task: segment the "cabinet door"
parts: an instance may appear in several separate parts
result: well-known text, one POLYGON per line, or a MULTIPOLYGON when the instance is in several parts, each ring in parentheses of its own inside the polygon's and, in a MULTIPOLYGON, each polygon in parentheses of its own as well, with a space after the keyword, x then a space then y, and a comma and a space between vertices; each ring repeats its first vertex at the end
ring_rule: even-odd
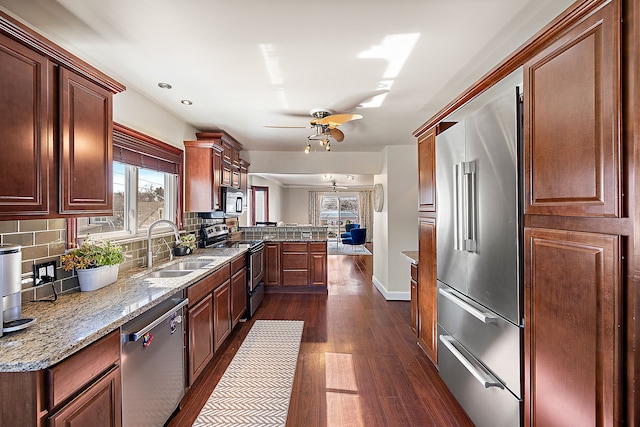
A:
POLYGON ((118 427, 122 426, 121 403, 121 376, 119 367, 115 366, 86 390, 50 417, 48 423, 49 427, 82 427, 87 426, 110 427, 118 427))
POLYGON ((327 253, 311 253, 310 258, 310 284, 313 286, 327 286, 327 253))
POLYGON ((619 127, 621 107, 620 58, 620 31, 619 2, 610 2, 561 37, 526 63, 524 67, 525 127, 524 137, 525 213, 571 216, 592 216, 615 217, 620 215, 621 193, 620 183, 621 171, 620 161, 621 145, 619 127))
POLYGON ((624 395, 621 386, 621 331, 622 317, 619 236, 529 228, 525 232, 525 317, 525 426, 557 426, 570 424, 577 426, 614 425, 622 418, 616 401, 624 395))
POLYGON ((431 218, 420 219, 419 226, 419 260, 417 298, 418 306, 418 317, 417 321, 419 342, 431 360, 437 364, 437 299, 436 266, 436 227, 435 220, 431 218))
POLYGON ((213 210, 222 210, 221 201, 221 192, 222 170, 222 156, 220 151, 215 149, 213 150, 212 179, 211 194, 212 206, 211 206, 213 210))
POLYGON ((436 130, 434 126, 418 140, 418 166, 419 188, 418 192, 419 200, 419 211, 427 211, 431 212, 435 211, 436 196, 435 179, 435 152, 436 130))
POLYGON ((265 267, 264 282, 265 286, 280 286, 281 284, 280 274, 281 268, 281 247, 280 243, 266 243, 264 252, 265 256, 265 267))
POLYGON ((188 310, 188 337, 189 383, 191 386, 213 357, 214 340, 213 333, 213 303, 212 294, 208 294, 206 297, 188 310))
POLYGON ((230 187, 232 184, 232 173, 231 168, 228 164, 223 162, 222 165, 221 185, 230 187))
POLYGON ((246 311, 247 303, 247 285, 246 268, 244 267, 234 275, 231 280, 231 305, 232 327, 235 327, 239 320, 246 311))
POLYGON ((231 293, 230 280, 228 280, 213 292, 214 310, 214 352, 218 350, 231 331, 231 293))
POLYGON ((232 187, 239 189, 240 189, 240 174, 239 170, 232 170, 232 178, 231 183, 232 187))
POLYGON ((414 333, 417 337, 418 329, 418 273, 418 269, 415 264, 411 264, 411 278, 410 282, 411 292, 411 328, 414 333))
POLYGON ((112 181, 112 93, 61 67, 60 72, 61 101, 60 106, 61 123, 60 172, 60 213, 74 214, 78 213, 111 215, 113 194, 112 181))
POLYGON ((52 109, 49 102, 54 98, 48 96, 48 91, 53 90, 50 83, 51 65, 46 59, 8 38, 0 35, 0 104, 0 153, 0 169, 2 176, 0 183, 0 219, 14 215, 27 214, 48 214, 50 210, 49 201, 49 193, 57 190, 57 182, 52 181, 53 150, 52 109))

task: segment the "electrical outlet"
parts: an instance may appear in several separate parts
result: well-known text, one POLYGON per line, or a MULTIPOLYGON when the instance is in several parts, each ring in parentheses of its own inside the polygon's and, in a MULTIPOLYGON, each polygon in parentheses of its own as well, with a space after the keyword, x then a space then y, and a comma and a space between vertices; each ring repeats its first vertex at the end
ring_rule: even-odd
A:
POLYGON ((34 286, 39 286, 48 283, 54 282, 56 279, 56 261, 50 261, 45 263, 35 264, 34 267, 34 275, 33 273, 34 286))

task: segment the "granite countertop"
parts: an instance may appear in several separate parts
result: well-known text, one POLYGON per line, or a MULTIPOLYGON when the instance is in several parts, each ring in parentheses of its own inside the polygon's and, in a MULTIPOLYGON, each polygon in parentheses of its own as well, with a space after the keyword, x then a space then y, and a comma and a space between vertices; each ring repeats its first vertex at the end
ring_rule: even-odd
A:
POLYGON ((41 302, 23 303, 22 308, 22 318, 37 318, 35 323, 23 330, 6 334, 0 338, 0 372, 13 372, 34 371, 47 368, 73 354, 118 328, 122 325, 196 282, 217 268, 223 266, 239 255, 245 253, 248 249, 217 248, 215 249, 199 249, 196 254, 183 257, 177 257, 172 261, 154 267, 151 271, 156 271, 181 261, 210 260, 209 264, 184 276, 175 278, 147 278, 148 271, 144 268, 135 270, 122 275, 117 282, 95 291, 87 292, 74 292, 62 295, 54 302, 41 302))
POLYGON ((417 251, 403 251, 400 253, 406 257, 410 262, 417 265, 419 260, 419 252, 417 251))

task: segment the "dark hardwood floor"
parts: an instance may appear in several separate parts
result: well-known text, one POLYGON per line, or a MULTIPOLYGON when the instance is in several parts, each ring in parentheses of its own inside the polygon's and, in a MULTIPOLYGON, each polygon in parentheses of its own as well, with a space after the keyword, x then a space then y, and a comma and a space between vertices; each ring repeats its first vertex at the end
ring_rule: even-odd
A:
POLYGON ((305 324, 287 420, 287 427, 382 426, 468 426, 473 425, 439 378, 436 369, 418 347, 410 328, 410 302, 385 301, 372 284, 372 256, 328 256, 329 295, 299 295, 267 294, 256 314, 250 321, 240 324, 203 375, 200 382, 187 397, 181 409, 169 423, 169 427, 191 426, 205 402, 256 319, 304 320, 305 324))

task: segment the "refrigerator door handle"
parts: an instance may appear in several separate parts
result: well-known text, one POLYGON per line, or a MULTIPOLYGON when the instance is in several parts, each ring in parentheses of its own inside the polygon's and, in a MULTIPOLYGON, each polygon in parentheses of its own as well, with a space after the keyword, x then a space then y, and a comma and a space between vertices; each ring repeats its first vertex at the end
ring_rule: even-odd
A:
POLYGON ((470 304, 463 300, 457 297, 451 290, 441 288, 437 290, 441 295, 449 300, 468 313, 484 323, 493 323, 497 321, 497 318, 490 313, 484 312, 474 307, 470 304))
POLYGON ((480 368, 480 366, 475 366, 457 349, 453 343, 456 339, 451 336, 447 335, 440 335, 439 339, 456 358, 485 388, 496 387, 504 390, 504 386, 494 376, 480 368))
POLYGON ((469 252, 476 252, 477 248, 476 214, 476 163, 472 161, 470 162, 464 162, 463 167, 465 190, 465 203, 466 207, 465 224, 464 249, 469 252))
POLYGON ((453 214, 454 218, 453 228, 454 250, 462 251, 465 250, 464 242, 465 240, 463 231, 461 228, 464 222, 461 218, 464 209, 463 206, 463 191, 464 187, 463 180, 463 162, 454 164, 453 169, 453 183, 454 181, 453 190, 454 191, 453 198, 453 214))

